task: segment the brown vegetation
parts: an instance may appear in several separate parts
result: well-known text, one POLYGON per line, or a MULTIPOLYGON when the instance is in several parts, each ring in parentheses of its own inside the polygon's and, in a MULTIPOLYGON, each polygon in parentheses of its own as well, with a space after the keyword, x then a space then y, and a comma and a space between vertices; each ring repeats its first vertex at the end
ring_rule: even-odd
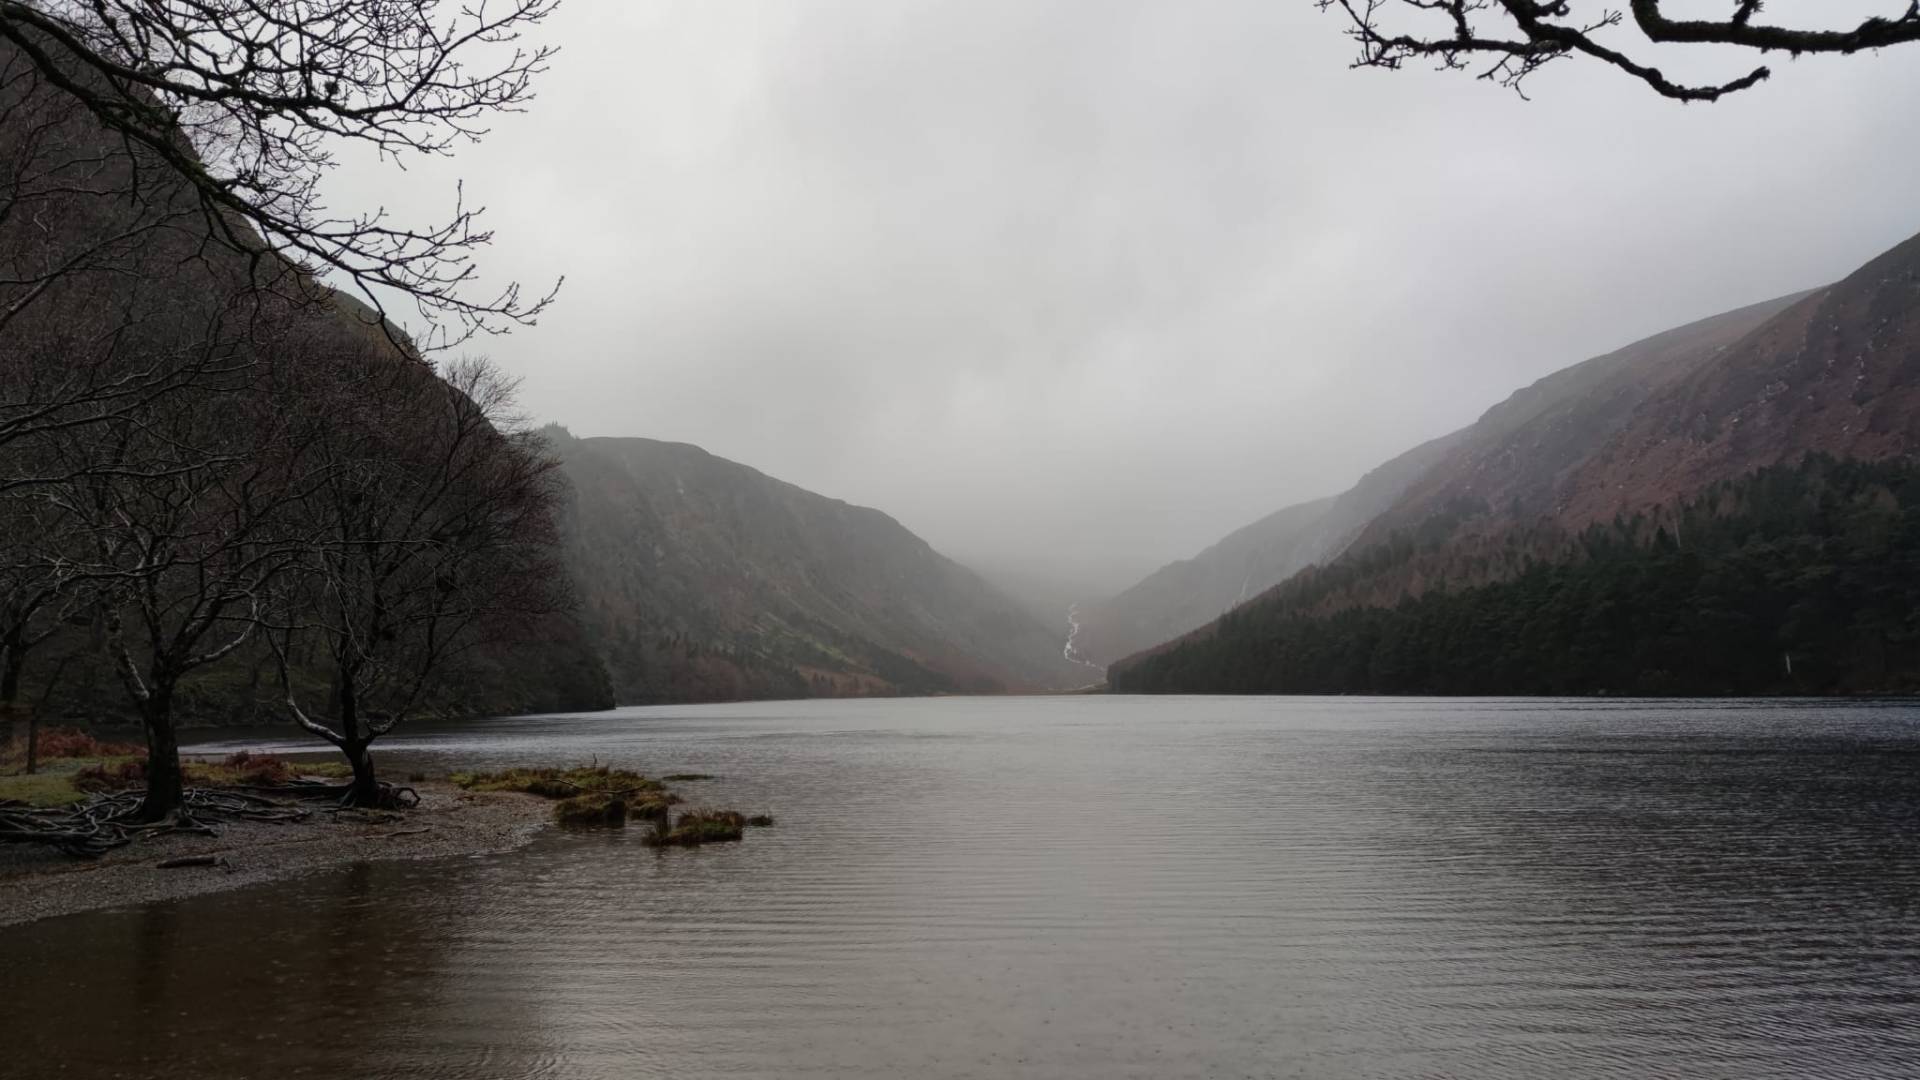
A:
MULTIPOLYGON (((69 727, 53 727, 38 733, 38 757, 44 761, 122 757, 144 753, 144 746, 133 742, 105 739, 81 729, 69 727)), ((20 768, 24 765, 26 754, 24 743, 0 743, 0 773, 20 768)))
MULTIPOLYGON (((519 767, 495 771, 455 773, 450 779, 464 790, 522 792, 556 800, 553 811, 555 823, 572 828, 619 827, 628 819, 652 822, 644 842, 654 846, 695 846, 706 843, 740 840, 746 826, 772 826, 772 815, 747 816, 735 811, 695 809, 674 816, 670 808, 682 800, 658 781, 630 771, 595 765, 568 769, 519 767)), ((683 773, 675 777, 700 777, 706 774, 683 773)))
MULTIPOLYGON (((328 778, 338 779, 348 775, 347 769, 337 762, 317 763, 294 763, 273 755, 240 751, 216 762, 189 760, 183 762, 183 778, 187 786, 209 788, 282 788, 304 779, 328 778)), ((76 790, 92 793, 130 790, 144 786, 147 778, 145 762, 136 756, 87 764, 75 773, 72 782, 76 790)))
POLYGON ((602 793, 575 795, 555 803, 553 810, 554 821, 564 827, 574 828, 595 827, 622 827, 628 816, 628 804, 619 796, 602 793))
POLYGON ((678 815, 670 828, 661 827, 646 835, 645 842, 651 846, 697 846, 709 843, 740 841, 748 820, 739 812, 719 810, 694 810, 678 815))

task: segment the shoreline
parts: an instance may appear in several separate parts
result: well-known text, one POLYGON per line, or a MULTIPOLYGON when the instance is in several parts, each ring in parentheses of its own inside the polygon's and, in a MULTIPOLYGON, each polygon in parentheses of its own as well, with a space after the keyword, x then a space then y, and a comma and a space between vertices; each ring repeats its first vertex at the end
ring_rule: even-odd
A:
POLYGON ((56 917, 204 895, 369 861, 489 854, 521 848, 552 822, 552 802, 535 796, 508 792, 469 792, 443 780, 411 784, 421 797, 420 805, 393 818, 383 813, 324 813, 317 804, 311 817, 299 822, 234 821, 218 824, 220 835, 165 834, 135 842, 93 859, 81 859, 46 848, 23 845, 0 846, 0 929, 56 917), (161 861, 201 855, 225 858, 227 865, 159 869, 161 861))

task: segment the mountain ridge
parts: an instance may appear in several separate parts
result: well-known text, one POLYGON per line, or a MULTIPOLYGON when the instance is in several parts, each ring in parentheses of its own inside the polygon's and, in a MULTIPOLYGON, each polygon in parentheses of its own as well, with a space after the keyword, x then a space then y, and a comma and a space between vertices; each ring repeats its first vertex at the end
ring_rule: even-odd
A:
POLYGON ((984 581, 879 510, 824 496, 688 444, 640 438, 574 437, 560 428, 548 431, 574 492, 569 512, 569 562, 582 596, 583 614, 623 703, 1056 689, 1072 684, 1057 636, 984 581))
POLYGON ((1784 296, 1688 323, 1548 375, 1495 405, 1455 438, 1456 444, 1367 525, 1342 555, 1296 574, 1229 615, 1116 661, 1109 670, 1115 684, 1139 683, 1127 670, 1178 649, 1202 668, 1207 648, 1234 649, 1248 663, 1244 636, 1256 623, 1272 630, 1276 611, 1298 619, 1326 619, 1351 609, 1388 609, 1436 593, 1480 589, 1515 579, 1539 565, 1586 557, 1591 529, 1613 522, 1614 541, 1650 544, 1688 498, 1770 467, 1790 466, 1808 453, 1864 462, 1911 458, 1920 444, 1920 236, 1879 255, 1834 285, 1784 296))
POLYGON ((1339 494, 1285 507, 1229 534, 1191 558, 1168 564, 1121 593, 1086 607, 1078 651, 1096 662, 1108 663, 1197 627, 1268 589, 1308 566, 1338 556, 1356 539, 1361 529, 1451 446, 1458 433, 1426 441, 1367 472, 1350 488, 1339 494))

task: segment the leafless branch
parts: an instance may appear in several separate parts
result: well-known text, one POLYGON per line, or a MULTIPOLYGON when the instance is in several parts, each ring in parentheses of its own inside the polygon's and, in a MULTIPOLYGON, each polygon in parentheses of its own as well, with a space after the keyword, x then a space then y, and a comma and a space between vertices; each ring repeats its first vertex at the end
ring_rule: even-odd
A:
POLYGON ((1314 0, 1321 9, 1340 12, 1360 50, 1355 66, 1397 70, 1410 60, 1427 60, 1446 70, 1476 70, 1479 77, 1519 91, 1527 78, 1550 62, 1574 55, 1610 65, 1666 97, 1682 101, 1714 101, 1770 79, 1772 70, 1762 64, 1723 81, 1695 82, 1672 79, 1657 66, 1634 57, 1639 45, 1606 44, 1629 21, 1648 47, 1683 44, 1727 46, 1758 52, 1849 54, 1920 41, 1920 0, 1902 0, 1886 14, 1836 28, 1808 29, 1755 22, 1763 6, 1760 0, 1730 0, 1732 10, 1725 19, 1673 19, 1662 11, 1662 0, 1630 0, 1626 11, 1583 3, 1579 0, 1314 0))
POLYGON ((290 257, 315 277, 334 273, 361 292, 380 326, 387 322, 384 296, 405 295, 429 328, 416 343, 428 349, 533 321, 554 294, 527 295, 516 282, 477 296, 476 255, 492 238, 458 188, 446 220, 422 228, 398 224, 382 209, 342 214, 327 206, 318 188, 342 147, 369 146, 382 162, 448 154, 486 135, 489 118, 524 109, 555 50, 525 43, 525 35, 553 13, 559 0, 470 0, 456 7, 437 0, 0 0, 0 47, 28 61, 36 78, 123 140, 125 152, 150 168, 166 171, 186 185, 213 241, 249 257, 257 272, 277 277, 290 257))

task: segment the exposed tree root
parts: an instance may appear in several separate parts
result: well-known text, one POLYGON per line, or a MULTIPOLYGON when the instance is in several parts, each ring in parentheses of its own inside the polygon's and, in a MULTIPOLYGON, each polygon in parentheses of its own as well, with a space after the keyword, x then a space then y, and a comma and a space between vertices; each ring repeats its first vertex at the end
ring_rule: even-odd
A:
MULTIPOLYGON (((342 809, 352 808, 353 785, 349 783, 334 783, 306 780, 296 780, 285 784, 266 786, 248 786, 242 790, 262 795, 311 800, 333 800, 342 809)), ((416 808, 420 801, 417 791, 412 787, 379 782, 376 809, 394 810, 416 808)))
POLYGON ((35 843, 49 845, 76 856, 95 857, 144 837, 166 833, 190 833, 217 837, 216 823, 235 820, 296 821, 311 816, 308 810, 254 794, 233 790, 188 788, 179 811, 158 822, 144 823, 136 819, 144 792, 136 790, 98 796, 77 807, 22 809, 0 809, 0 843, 35 843))

